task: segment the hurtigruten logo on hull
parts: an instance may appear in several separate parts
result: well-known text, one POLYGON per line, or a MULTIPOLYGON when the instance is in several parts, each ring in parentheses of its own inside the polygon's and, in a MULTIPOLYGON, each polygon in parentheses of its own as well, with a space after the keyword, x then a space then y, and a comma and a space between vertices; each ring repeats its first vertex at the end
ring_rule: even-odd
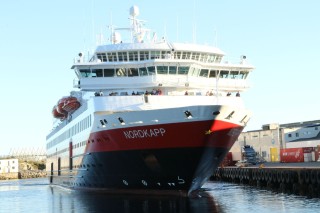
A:
POLYGON ((165 135, 166 131, 164 128, 156 128, 152 129, 141 129, 137 130, 123 131, 123 133, 126 139, 146 138, 159 137, 161 137, 165 135))

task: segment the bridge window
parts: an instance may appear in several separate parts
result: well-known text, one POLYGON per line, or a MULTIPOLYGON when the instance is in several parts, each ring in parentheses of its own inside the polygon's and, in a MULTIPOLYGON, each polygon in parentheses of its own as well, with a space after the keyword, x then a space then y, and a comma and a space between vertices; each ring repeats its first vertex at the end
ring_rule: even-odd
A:
POLYGON ((246 79, 248 74, 248 72, 246 71, 240 71, 240 75, 239 73, 240 77, 240 79, 246 79))
POLYGON ((200 53, 198 53, 194 52, 191 57, 192 60, 194 60, 198 61, 200 56, 200 53))
POLYGON ((209 78, 216 78, 218 71, 219 70, 210 70, 209 78))
POLYGON ((182 67, 178 67, 178 74, 183 75, 187 75, 189 70, 189 67, 181 66, 182 67))
POLYGON ((97 58, 101 60, 103 62, 107 61, 107 58, 105 53, 97 53, 97 58))
POLYGON ((140 51, 140 61, 147 60, 149 60, 149 51, 140 51))
POLYGON ((239 71, 231 71, 230 74, 230 78, 233 79, 239 79, 240 78, 239 71))
POLYGON ((103 77, 103 70, 101 69, 92 69, 92 77, 103 77))
POLYGON ((199 61, 203 62, 203 57, 204 59, 205 55, 203 52, 201 55, 200 53, 199 61))
POLYGON ((171 58, 171 54, 170 51, 162 51, 161 54, 161 58, 164 59, 170 59, 171 58))
POLYGON ((174 54, 174 58, 177 59, 181 59, 181 52, 175 52, 174 54))
POLYGON ((129 68, 128 71, 128 76, 132 77, 133 76, 139 76, 138 69, 136 68, 129 68))
POLYGON ((219 76, 221 78, 228 78, 229 71, 225 70, 221 70, 219 76))
POLYGON ((155 66, 150 66, 152 67, 147 67, 149 74, 150 75, 154 75, 155 73, 155 66))
POLYGON ((191 53, 189 52, 183 52, 182 55, 182 59, 190 59, 191 53))
POLYGON ((168 67, 166 66, 157 66, 157 74, 168 74, 168 67))
POLYGON ((177 67, 175 66, 169 66, 169 74, 175 74, 173 75, 177 74, 177 67))
POLYGON ((201 69, 192 67, 191 69, 190 67, 189 75, 194 76, 198 76, 200 71, 200 70, 201 69))
POLYGON ((146 67, 141 67, 143 68, 139 68, 139 74, 140 76, 144 76, 148 75, 148 72, 146 67))
POLYGON ((208 77, 209 70, 207 69, 201 69, 200 74, 199 76, 202 77, 208 77))
POLYGON ((81 76, 84 77, 91 77, 91 73, 90 69, 81 69, 80 72, 81 76))
POLYGON ((159 59, 160 57, 160 51, 151 51, 150 54, 150 59, 159 59))
POLYGON ((125 68, 120 68, 116 69, 116 74, 118 77, 122 77, 127 76, 127 74, 125 68))
POLYGON ((127 54, 127 52, 118 52, 118 61, 128 61, 127 54))
POLYGON ((114 69, 104 69, 104 77, 113 77, 114 75, 114 69))
POLYGON ((215 60, 215 55, 209 55, 208 57, 208 61, 206 62, 210 63, 213 63, 215 60))
POLYGON ((207 62, 209 55, 207 54, 202 54, 201 57, 200 61, 205 62, 207 62))
POLYGON ((138 61, 138 52, 136 51, 130 51, 132 52, 128 52, 129 56, 129 61, 138 61))
POLYGON ((215 62, 218 63, 220 63, 222 59, 222 56, 216 56, 215 58, 215 62))
POLYGON ((117 60, 116 53, 114 52, 112 53, 107 53, 108 61, 111 62, 116 62, 117 60))

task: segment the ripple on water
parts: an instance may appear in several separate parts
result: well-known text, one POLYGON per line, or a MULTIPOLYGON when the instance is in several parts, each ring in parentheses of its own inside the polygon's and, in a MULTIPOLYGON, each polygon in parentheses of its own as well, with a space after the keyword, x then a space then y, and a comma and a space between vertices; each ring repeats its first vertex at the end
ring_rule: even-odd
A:
POLYGON ((195 213, 230 212, 243 213, 252 212, 257 213, 272 212, 276 213, 281 212, 296 212, 298 213, 319 212, 320 206, 320 199, 308 199, 299 196, 283 194, 265 190, 260 190, 254 187, 221 182, 208 182, 200 192, 189 198, 174 196, 113 195, 98 193, 71 190, 59 187, 50 186, 47 179, 25 179, 27 180, 3 181, 0 182, 0 212, 8 212, 12 213, 19 212, 82 212, 128 212, 132 213, 141 212, 185 213, 190 212, 195 213))

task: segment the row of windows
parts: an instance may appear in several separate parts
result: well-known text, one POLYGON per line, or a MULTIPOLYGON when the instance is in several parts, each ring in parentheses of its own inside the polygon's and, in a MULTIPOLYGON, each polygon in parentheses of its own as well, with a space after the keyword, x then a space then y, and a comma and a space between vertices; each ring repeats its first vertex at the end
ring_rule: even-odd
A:
MULTIPOLYGON (((76 144, 74 144, 72 145, 72 149, 76 149, 80 147, 84 146, 88 143, 89 145, 90 141, 92 143, 94 143, 94 140, 89 140, 87 141, 83 141, 76 144)), ((61 154, 69 151, 69 147, 68 147, 66 148, 65 148, 61 150, 59 150, 58 152, 54 152, 51 154, 46 156, 49 158, 56 155, 61 155, 61 154)), ((104 140, 98 139, 97 138, 97 142, 101 142, 104 140)))
MULTIPOLYGON (((16 168, 13 166, 10 168, 14 170, 16 168)), ((2 170, 1 166, 0 168, 0 172, 2 170)), ((8 168, 9 167, 4 167, 4 169, 8 168)))
POLYGON ((188 52, 178 51, 174 52, 168 51, 131 51, 127 52, 113 52, 101 53, 97 53, 96 56, 99 59, 103 62, 117 62, 138 61, 158 59, 173 59, 192 60, 204 62, 209 63, 218 63, 221 61, 222 57, 221 55, 210 54, 206 53, 194 52, 188 52))
MULTIPOLYGON (((55 155, 59 155, 65 152, 68 152, 69 151, 69 147, 65 148, 57 152, 55 152, 47 156, 49 158, 55 155)), ((81 141, 83 142, 80 142, 76 144, 75 143, 72 147, 72 149, 75 149, 86 145, 86 141, 81 141)))
MULTIPOLYGON (((305 135, 311 134, 311 132, 307 131, 303 132, 304 136, 305 135)), ((296 132, 295 135, 295 137, 299 137, 299 132, 296 132)), ((292 133, 289 133, 288 136, 289 138, 292 137, 292 133)), ((313 129, 315 130, 319 130, 318 126, 313 129)))
POLYGON ((131 68, 119 68, 97 69, 80 69, 81 77, 115 77, 115 76, 119 77, 130 76, 128 77, 135 76, 144 76, 157 74, 170 75, 186 75, 188 74, 192 76, 199 77, 215 78, 219 75, 219 78, 242 79, 246 78, 248 74, 248 71, 240 71, 218 70, 202 69, 193 67, 183 66, 149 66, 151 67, 131 68))
POLYGON ((91 114, 84 119, 73 126, 71 127, 67 130, 62 133, 57 137, 48 143, 47 144, 47 149, 52 147, 58 144, 66 139, 71 137, 84 130, 90 127, 91 125, 91 114))
MULTIPOLYGON (((8 163, 8 166, 10 162, 6 160, 7 161, 2 161, 6 163, 4 164, 8 163)), ((13 160, 12 163, 13 164, 16 162, 13 160)), ((1 166, 1 162, 2 162, 0 159, 0 164, 1 166)))

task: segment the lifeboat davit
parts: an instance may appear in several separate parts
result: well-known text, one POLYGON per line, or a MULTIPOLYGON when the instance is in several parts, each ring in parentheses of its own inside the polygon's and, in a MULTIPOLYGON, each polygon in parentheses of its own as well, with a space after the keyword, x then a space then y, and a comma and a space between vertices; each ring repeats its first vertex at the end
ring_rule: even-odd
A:
POLYGON ((69 113, 74 111, 80 107, 80 103, 77 99, 76 97, 70 97, 72 96, 68 97, 64 100, 64 105, 62 107, 63 110, 69 113))
POLYGON ((63 120, 67 117, 66 114, 59 113, 57 109, 57 106, 54 106, 52 110, 53 117, 59 119, 63 120))

